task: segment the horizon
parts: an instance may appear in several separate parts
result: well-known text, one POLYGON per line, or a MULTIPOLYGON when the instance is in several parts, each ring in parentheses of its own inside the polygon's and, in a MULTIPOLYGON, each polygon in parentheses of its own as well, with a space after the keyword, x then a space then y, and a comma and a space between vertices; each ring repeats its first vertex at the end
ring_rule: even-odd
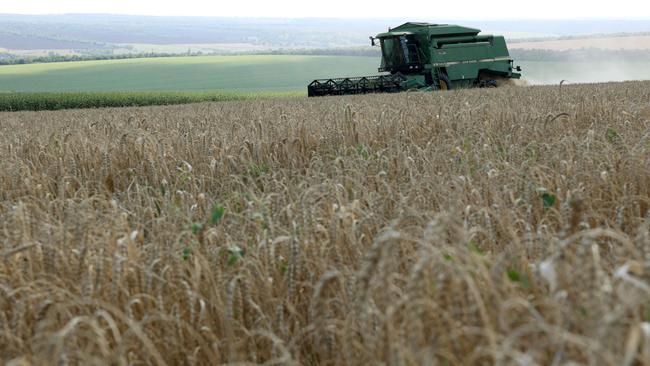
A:
MULTIPOLYGON (((192 18, 239 19, 262 20, 299 20, 303 19, 324 20, 361 20, 365 21, 378 20, 392 20, 408 18, 417 18, 413 16, 393 16, 371 17, 345 17, 323 16, 237 16, 233 15, 229 16, 209 15, 166 15, 144 14, 110 13, 67 12, 65 13, 22 13, 0 12, 0 16, 79 16, 83 15, 98 16, 137 17, 168 18, 192 18)), ((443 19, 455 21, 488 22, 509 21, 556 21, 560 22, 571 21, 595 21, 599 20, 610 21, 650 21, 650 15, 646 16, 610 17, 603 16, 567 18, 493 18, 487 19, 481 18, 447 17, 443 19)), ((419 18, 408 22, 427 22, 432 23, 432 21, 427 19, 423 20, 419 18)))
POLYGON ((219 4, 206 0, 187 0, 183 2, 163 2, 152 0, 114 0, 110 1, 94 0, 6 0, 1 14, 12 15, 122 15, 168 17, 201 17, 275 19, 373 19, 414 18, 489 21, 524 20, 650 20, 650 4, 639 4, 634 0, 620 0, 614 8, 611 3, 593 2, 583 5, 579 3, 560 0, 548 0, 541 6, 522 5, 514 6, 508 0, 495 0, 487 7, 484 2, 476 0, 466 0, 462 7, 447 3, 433 6, 425 0, 413 0, 409 5, 402 8, 387 0, 376 0, 372 2, 351 2, 344 0, 329 0, 327 7, 315 9, 305 2, 294 0, 287 0, 271 3, 261 0, 252 0, 244 3, 238 2, 219 4))

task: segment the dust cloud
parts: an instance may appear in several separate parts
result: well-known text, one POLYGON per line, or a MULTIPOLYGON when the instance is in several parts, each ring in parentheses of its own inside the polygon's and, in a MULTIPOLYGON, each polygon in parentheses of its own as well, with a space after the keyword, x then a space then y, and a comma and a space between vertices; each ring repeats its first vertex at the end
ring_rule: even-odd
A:
POLYGON ((534 85, 557 84, 564 80, 570 83, 588 83, 609 82, 633 80, 650 80, 650 61, 624 61, 608 61, 604 62, 594 61, 523 61, 518 63, 522 68, 522 77, 530 84, 534 85))

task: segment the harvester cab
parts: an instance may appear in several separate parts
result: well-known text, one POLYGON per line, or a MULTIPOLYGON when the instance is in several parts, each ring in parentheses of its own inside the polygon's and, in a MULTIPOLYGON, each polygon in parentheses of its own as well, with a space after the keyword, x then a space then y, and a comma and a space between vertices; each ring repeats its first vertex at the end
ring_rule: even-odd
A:
POLYGON ((337 78, 314 80, 308 87, 308 96, 315 96, 395 92, 409 90, 444 90, 456 88, 485 87, 497 86, 506 80, 519 78, 521 69, 513 66, 513 61, 509 55, 505 40, 502 36, 480 35, 478 29, 454 25, 421 23, 406 23, 370 38, 372 46, 380 45, 382 57, 378 71, 383 74, 374 76, 337 78))
POLYGON ((418 73, 423 69, 424 65, 421 61, 426 57, 421 51, 416 38, 410 34, 403 34, 401 35, 392 35, 384 37, 378 37, 382 52, 382 56, 381 65, 379 69, 380 72, 389 72, 393 74, 400 72, 406 74, 418 73))

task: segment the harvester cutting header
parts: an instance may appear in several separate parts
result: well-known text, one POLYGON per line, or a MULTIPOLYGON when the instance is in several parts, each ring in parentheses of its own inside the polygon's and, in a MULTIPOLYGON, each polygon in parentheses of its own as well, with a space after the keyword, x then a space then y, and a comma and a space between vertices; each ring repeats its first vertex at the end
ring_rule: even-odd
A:
POLYGON ((409 22, 370 38, 372 46, 381 45, 382 57, 379 72, 384 74, 373 76, 338 78, 315 80, 308 85, 308 96, 316 96, 397 92, 409 90, 444 90, 458 88, 483 87, 495 87, 505 80, 520 78, 521 74, 512 71, 521 71, 521 67, 514 67, 503 36, 479 35, 480 30, 456 25, 421 23, 409 22))

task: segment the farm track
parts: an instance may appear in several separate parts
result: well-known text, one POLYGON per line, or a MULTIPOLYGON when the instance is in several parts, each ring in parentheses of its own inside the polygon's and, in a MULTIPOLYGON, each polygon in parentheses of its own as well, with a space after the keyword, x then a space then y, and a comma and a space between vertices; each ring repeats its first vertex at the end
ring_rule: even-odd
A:
POLYGON ((174 364, 263 363, 288 365, 553 364, 621 365, 650 360, 650 81, 606 84, 466 90, 453 92, 209 103, 195 105, 70 111, 0 113, 0 293, 0 364, 174 364))

